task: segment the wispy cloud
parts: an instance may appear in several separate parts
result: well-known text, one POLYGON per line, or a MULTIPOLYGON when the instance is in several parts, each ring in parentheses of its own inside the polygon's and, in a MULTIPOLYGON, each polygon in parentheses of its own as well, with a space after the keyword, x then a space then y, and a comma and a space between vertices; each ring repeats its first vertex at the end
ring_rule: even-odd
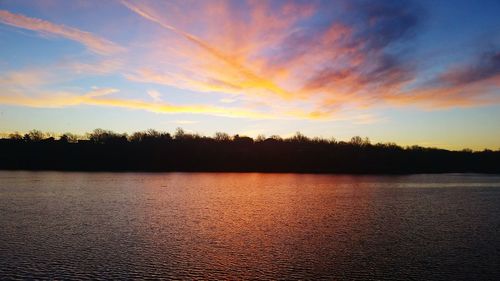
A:
POLYGON ((444 73, 438 78, 439 82, 450 85, 457 86, 479 82, 491 79, 491 78, 500 77, 500 51, 488 51, 480 54, 471 62, 467 64, 455 67, 453 67, 444 73))
POLYGON ((122 51, 123 51, 123 48, 112 42, 103 38, 101 38, 88 32, 79 30, 75 28, 53 23, 45 20, 29 17, 19 14, 15 14, 5 10, 0 10, 0 22, 16 27, 53 35, 58 36, 78 42, 86 46, 90 50, 98 54, 107 55, 122 51))
MULTIPOLYGON (((307 118, 320 119, 330 117, 322 115, 313 115, 300 109, 290 110, 285 107, 278 110, 270 111, 260 106, 256 107, 217 106, 206 104, 185 104, 181 105, 165 102, 162 98, 161 93, 156 90, 150 90, 146 92, 154 101, 146 101, 141 99, 125 98, 119 96, 109 97, 109 95, 118 93, 118 89, 92 86, 92 91, 84 93, 73 90, 54 90, 54 86, 68 78, 52 70, 48 71, 40 68, 35 68, 3 73, 0 73, 0 84, 2 88, 0 95, 0 104, 41 108, 60 108, 81 105, 103 106, 141 110, 158 113, 185 113, 209 115, 239 118, 262 119, 292 119, 307 118)), ((74 70, 73 65, 68 63, 62 70, 74 70)), ((89 64, 90 69, 94 67, 89 64)))
POLYGON ((41 108, 60 108, 81 105, 86 105, 110 107, 149 111, 154 113, 177 114, 182 114, 186 113, 193 114, 203 114, 227 117, 240 118, 265 119, 273 119, 277 117, 267 113, 253 111, 242 108, 226 108, 203 105, 175 105, 166 103, 150 102, 134 99, 126 99, 118 97, 108 97, 108 95, 119 92, 117 89, 110 88, 96 89, 83 94, 68 92, 49 92, 39 93, 35 96, 31 95, 30 96, 18 93, 8 93, 0 95, 0 104, 41 108))
POLYGON ((124 65, 123 61, 119 59, 113 58, 112 59, 106 58, 107 59, 100 60, 93 62, 85 61, 87 62, 75 61, 65 61, 52 67, 56 69, 61 69, 74 75, 102 75, 120 73, 124 65))
MULTIPOLYGON (((448 93, 456 91, 449 87, 417 88, 409 89, 418 77, 417 62, 411 55, 413 41, 427 15, 415 1, 351 1, 313 2, 306 4, 296 1, 269 4, 265 1, 248 1, 235 4, 230 1, 190 2, 196 8, 189 9, 181 2, 158 3, 123 0, 125 6, 138 15, 170 32, 164 42, 160 39, 159 47, 150 54, 155 64, 146 66, 127 74, 127 78, 139 82, 163 84, 196 91, 245 95, 272 107, 278 103, 282 105, 296 101, 316 103, 307 116, 331 116, 343 108, 369 108, 375 106, 414 106, 427 109, 481 105, 495 100, 484 97, 488 95, 485 91, 469 92, 469 97, 448 93), (334 16, 339 10, 345 12, 345 17, 334 16)), ((474 73, 459 71, 447 74, 447 80, 458 80, 475 90, 484 88, 474 83, 486 83, 485 77, 495 71, 496 65, 492 58, 479 66, 469 70, 474 73)))
POLYGON ((35 92, 48 86, 49 85, 56 86, 62 83, 66 83, 84 77, 106 75, 116 72, 122 67, 122 63, 118 60, 112 59, 107 59, 103 60, 98 60, 93 62, 63 61, 50 64, 43 67, 39 66, 28 67, 23 69, 1 72, 0 70, 0 86, 4 92, 10 91, 13 92, 25 92, 23 93, 35 92))
MULTIPOLYGON (((130 1, 122 1, 127 8, 146 19, 155 23, 181 37, 185 41, 178 44, 190 43, 192 45, 182 46, 186 53, 177 55, 194 59, 190 62, 183 61, 186 66, 180 68, 183 69, 190 66, 190 72, 196 72, 199 80, 193 79, 180 79, 183 80, 188 80, 189 83, 183 84, 182 87, 194 85, 195 89, 205 89, 206 91, 239 92, 243 92, 251 94, 257 94, 262 91, 268 93, 274 94, 284 98, 290 98, 292 94, 272 80, 256 72, 253 67, 249 66, 244 62, 247 58, 234 56, 235 54, 228 53, 219 48, 219 44, 212 44, 193 34, 180 29, 168 23, 149 7, 140 3, 133 3, 130 1)), ((166 84, 173 84, 177 79, 171 80, 172 76, 186 75, 177 73, 173 75, 158 74, 149 70, 136 73, 135 80, 149 82, 160 82, 166 84), (142 75, 146 73, 153 75, 142 75)), ((214 11, 208 7, 215 3, 211 3, 207 6, 207 12, 214 11)), ((220 5, 224 5, 223 2, 219 2, 214 6, 220 5)), ((226 7, 221 6, 221 9, 226 10, 226 7)))
POLYGON ((358 115, 353 118, 352 123, 358 125, 368 125, 387 121, 387 119, 383 117, 377 115, 369 114, 360 114, 362 115, 358 115))
POLYGON ((500 52, 486 51, 488 52, 481 52, 475 57, 468 62, 451 66, 436 77, 414 89, 406 91, 387 93, 385 97, 389 102, 403 105, 422 104, 431 109, 458 107, 470 107, 482 105, 495 104, 500 102, 500 52))
POLYGON ((162 101, 161 94, 156 90, 148 90, 147 93, 153 100, 157 102, 161 102, 162 101))
POLYGON ((24 70, 5 72, 7 73, 0 73, 0 85, 4 90, 10 88, 17 88, 22 89, 31 87, 35 87, 47 83, 48 76, 50 76, 48 72, 38 68, 24 70))
POLYGON ((94 53, 108 55, 95 62, 74 60, 59 66, 0 73, 1 103, 41 107, 83 105, 119 107, 162 113, 192 113, 251 118, 286 118, 324 120, 336 120, 349 110, 356 111, 357 117, 352 117, 353 123, 364 124, 381 121, 375 115, 358 113, 371 108, 392 106, 405 107, 411 106, 427 109, 477 106, 499 102, 500 67, 498 49, 485 53, 467 63, 443 66, 443 70, 425 83, 416 84, 421 75, 418 68, 418 59, 412 57, 415 39, 427 17, 416 1, 407 0, 371 1, 352 0, 318 1, 144 1, 122 0, 123 5, 135 21, 141 21, 141 28, 147 29, 147 38, 130 36, 130 45, 124 53, 122 47, 108 40, 78 29, 23 15, 0 10, 0 23, 69 39, 81 43, 94 53), (97 96, 90 93, 78 94, 57 86, 75 77, 112 74, 119 77, 114 82, 125 77, 127 83, 145 83, 134 99, 128 91, 126 100, 116 92, 97 96), (216 99, 205 99, 186 105, 164 102, 169 99, 153 88, 164 90, 164 85, 210 95, 216 99))

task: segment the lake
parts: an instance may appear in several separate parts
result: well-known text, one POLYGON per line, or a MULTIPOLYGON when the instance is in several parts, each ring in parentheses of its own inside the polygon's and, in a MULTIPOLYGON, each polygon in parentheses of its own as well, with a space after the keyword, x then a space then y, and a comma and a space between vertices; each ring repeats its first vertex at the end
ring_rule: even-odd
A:
POLYGON ((500 176, 467 174, 376 176, 236 173, 105 173, 0 171, 0 275, 1 279, 22 278, 72 279, 77 278, 132 279, 137 278, 198 279, 295 279, 389 280, 430 279, 479 280, 500 278, 500 176))

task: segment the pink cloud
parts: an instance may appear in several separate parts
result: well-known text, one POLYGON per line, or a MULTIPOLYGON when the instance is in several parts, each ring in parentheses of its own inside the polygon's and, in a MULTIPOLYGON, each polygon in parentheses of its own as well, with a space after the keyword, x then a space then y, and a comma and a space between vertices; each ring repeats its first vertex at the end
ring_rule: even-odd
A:
POLYGON ((0 10, 0 22, 16 27, 53 35, 69 39, 80 43, 86 46, 89 50, 102 55, 109 55, 118 52, 123 51, 123 48, 108 40, 96 36, 91 33, 67 26, 55 24, 45 20, 29 17, 19 14, 15 14, 4 10, 0 10))

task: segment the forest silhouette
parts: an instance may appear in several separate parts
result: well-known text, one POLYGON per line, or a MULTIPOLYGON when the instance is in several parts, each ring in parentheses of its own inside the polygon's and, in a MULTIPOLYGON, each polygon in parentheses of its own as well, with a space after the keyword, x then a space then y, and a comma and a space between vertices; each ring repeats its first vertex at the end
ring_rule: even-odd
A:
POLYGON ((264 172, 393 174, 416 173, 500 173, 500 150, 473 151, 469 149, 454 151, 416 146, 402 147, 392 143, 381 143, 373 144, 366 138, 354 137, 348 142, 333 139, 309 138, 300 133, 288 138, 259 136, 255 139, 249 137, 236 135, 232 136, 220 132, 211 137, 187 133, 179 127, 174 134, 152 130, 133 133, 132 135, 120 134, 107 130, 97 129, 83 137, 67 133, 56 138, 37 130, 33 130, 24 135, 16 133, 0 140, 0 169, 9 170, 56 170, 79 171, 189 171, 212 172, 264 172))

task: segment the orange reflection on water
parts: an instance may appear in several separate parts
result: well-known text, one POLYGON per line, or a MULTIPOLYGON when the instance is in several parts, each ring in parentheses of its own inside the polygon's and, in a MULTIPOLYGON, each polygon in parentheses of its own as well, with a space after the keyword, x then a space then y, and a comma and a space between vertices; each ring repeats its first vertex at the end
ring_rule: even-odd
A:
POLYGON ((151 230, 144 234, 149 243, 164 249, 166 261, 172 259, 181 262, 206 278, 222 278, 227 275, 248 278, 255 276, 277 276, 298 273, 329 271, 331 263, 323 260, 328 254, 348 250, 337 248, 338 237, 349 237, 351 243, 361 243, 366 229, 369 229, 370 209, 370 190, 353 185, 353 178, 348 176, 321 176, 315 175, 239 173, 188 174, 178 173, 165 176, 157 175, 154 181, 148 181, 144 189, 148 204, 146 208, 140 208, 151 230))

